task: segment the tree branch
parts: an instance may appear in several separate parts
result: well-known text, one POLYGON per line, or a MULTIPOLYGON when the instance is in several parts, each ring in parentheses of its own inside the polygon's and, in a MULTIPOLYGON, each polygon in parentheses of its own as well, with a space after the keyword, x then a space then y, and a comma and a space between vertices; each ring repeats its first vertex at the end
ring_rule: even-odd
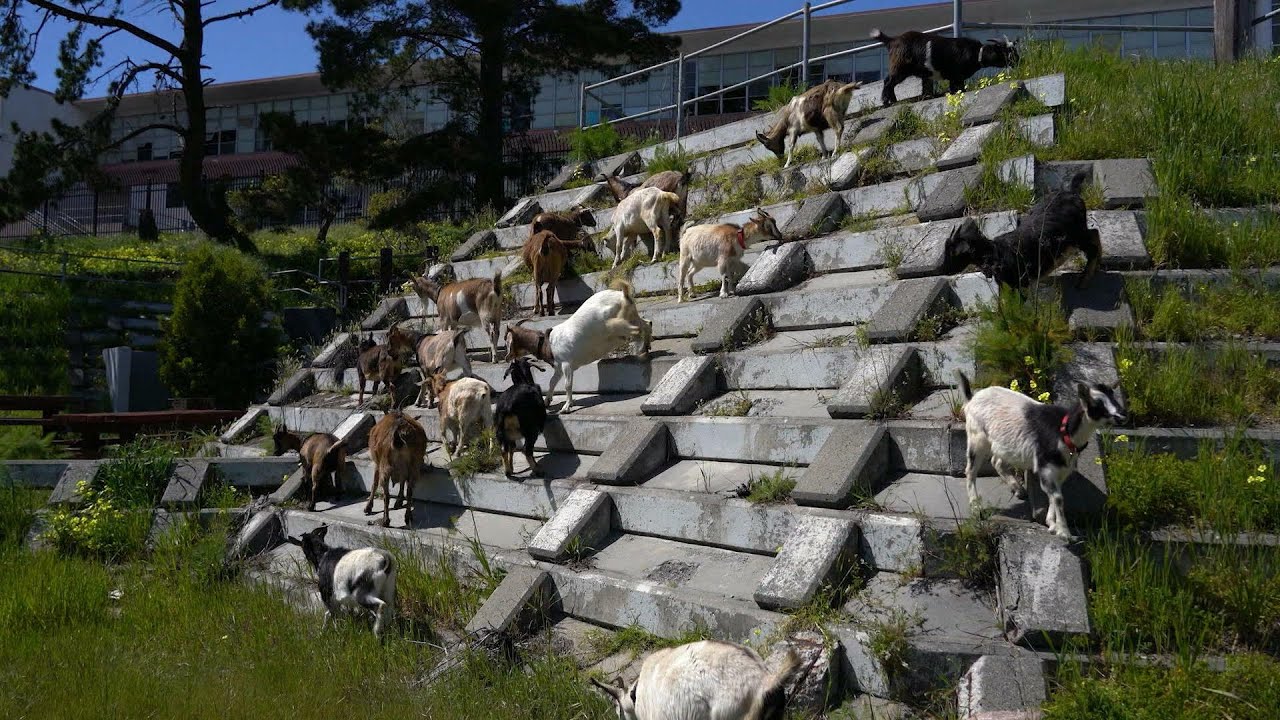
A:
POLYGON ((178 46, 138 26, 115 17, 107 17, 89 14, 60 6, 48 0, 29 0, 31 4, 63 19, 81 23, 100 28, 113 28, 122 30, 160 49, 164 50, 174 56, 181 56, 181 50, 178 46))
POLYGON ((181 136, 185 134, 185 129, 177 125, 169 123, 153 123, 142 127, 128 133, 119 139, 110 142, 104 149, 112 149, 117 148, 132 139, 146 132, 153 130, 162 129, 169 130, 181 136))
MULTIPOLYGON (((171 66, 160 63, 146 63, 131 66, 118 82, 115 95, 120 98, 139 75, 148 71, 153 71, 163 74, 181 84, 182 80, 181 74, 171 66)), ((130 63, 131 61, 127 59, 120 64, 130 63)))
POLYGON ((202 25, 206 27, 215 23, 238 18, 250 16, 259 11, 277 4, 282 0, 266 0, 263 2, 242 10, 217 16, 212 17, 203 21, 202 25))

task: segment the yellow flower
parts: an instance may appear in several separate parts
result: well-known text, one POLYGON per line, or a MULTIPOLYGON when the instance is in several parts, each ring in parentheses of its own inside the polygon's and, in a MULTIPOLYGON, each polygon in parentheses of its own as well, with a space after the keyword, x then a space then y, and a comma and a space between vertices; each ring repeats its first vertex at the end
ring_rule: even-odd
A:
POLYGON ((1265 477, 1256 475, 1252 475, 1246 480, 1250 484, 1257 484, 1265 482, 1265 477))
POLYGON ((1265 473, 1267 470, 1268 466, 1266 464, 1262 464, 1258 466, 1257 471, 1259 473, 1265 473))
POLYGON ((1131 359, 1125 358, 1120 360, 1119 364, 1119 368, 1122 372, 1126 371, 1130 369, 1133 363, 1131 359))
POLYGON ((1024 358, 1024 363, 1028 366, 1034 366, 1035 362, 1033 357, 1027 354, 1024 358))
POLYGON ((1049 402, 1050 398, 1050 393, 1046 391, 1040 393, 1037 397, 1038 401, 1044 403, 1049 402))
POLYGON ((1034 378, 1029 380, 1029 388, 1032 390, 1037 390, 1038 386, 1036 381, 1034 378))
POLYGON ((1114 437, 1115 442, 1124 443, 1129 442, 1129 437, 1125 434, 1121 434, 1114 437))
POLYGON ((1093 462, 1097 465, 1102 465, 1103 463, 1102 458, 1100 457, 1095 457, 1093 462))

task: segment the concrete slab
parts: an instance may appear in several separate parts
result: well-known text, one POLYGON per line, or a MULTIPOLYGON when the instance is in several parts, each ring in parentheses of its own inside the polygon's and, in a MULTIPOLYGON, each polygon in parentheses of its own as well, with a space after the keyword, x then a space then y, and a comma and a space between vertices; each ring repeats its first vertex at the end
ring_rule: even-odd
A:
MULTIPOLYGON (((887 511, 948 520, 965 520, 974 516, 969 505, 965 479, 938 474, 910 473, 896 478, 874 496, 875 504, 887 511)), ((1000 516, 1028 520, 1030 515, 1028 502, 1014 497, 1008 485, 1000 478, 990 475, 980 475, 977 480, 978 494, 983 507, 992 509, 1000 516)))
POLYGON ((799 476, 791 497, 800 505, 836 508, 846 507, 857 498, 870 496, 874 488, 880 485, 887 465, 887 452, 886 435, 883 427, 864 423, 841 424, 830 433, 813 461, 799 476))
POLYGON ((992 122, 985 124, 965 128, 938 159, 936 165, 939 170, 946 170, 973 164, 977 162, 983 146, 987 140, 1001 125, 997 122, 992 122))
MULTIPOLYGON (((802 280, 809 273, 808 260, 804 245, 797 243, 788 243, 762 253, 741 278, 735 289, 738 295, 747 296, 781 291, 791 287, 802 280)), ((842 202, 835 196, 834 201, 842 202)))
POLYGON ((895 169, 895 174, 914 174, 933 165, 937 153, 937 149, 934 138, 919 138, 896 143, 888 147, 887 156, 895 169))
POLYGON ((1006 182, 1021 185, 1028 188, 1035 189, 1036 161, 1034 155, 1025 155, 1017 158, 1012 158, 1001 163, 998 172, 1000 179, 1006 182))
POLYGON ((890 468, 897 471, 948 474, 958 477, 963 473, 966 453, 966 440, 962 423, 941 424, 929 421, 899 420, 887 426, 891 441, 890 448, 890 468))
POLYGON ((533 568, 517 566, 510 568, 498 587, 487 598, 465 628, 465 632, 469 634, 485 631, 521 633, 540 625, 547 616, 554 594, 554 587, 547 572, 533 568))
POLYGON ((51 490, 57 486, 61 477, 68 466, 68 461, 62 460, 7 460, 0 462, 0 484, 7 485, 11 483, 16 487, 39 488, 47 488, 51 490))
POLYGON ((1152 267, 1152 261, 1145 244, 1142 232, 1138 224, 1136 214, 1130 211, 1089 211, 1088 216, 1088 223, 1090 227, 1098 230, 1102 244, 1102 267, 1107 269, 1126 270, 1146 269, 1152 267))
POLYGON ((916 633, 923 637, 968 640, 975 638, 998 639, 1002 634, 995 599, 992 593, 967 589, 960 580, 928 578, 916 578, 904 583, 902 577, 893 573, 877 573, 868 580, 862 591, 845 605, 845 611, 854 617, 864 621, 887 617, 891 612, 902 612, 923 620, 916 633))
POLYGON ((629 578, 642 583, 651 583, 660 587, 695 590, 742 601, 750 601, 758 580, 768 572, 773 562, 772 557, 679 542, 663 538, 615 533, 591 559, 595 570, 629 578))
POLYGON ((865 368, 877 369, 888 368, 889 354, 879 348, 854 346, 811 349, 778 353, 732 353, 722 358, 721 364, 726 390, 810 389, 819 388, 834 389, 845 385, 851 376, 856 376, 865 368))
POLYGON ((998 286, 994 280, 986 277, 979 271, 956 276, 950 279, 949 284, 961 307, 970 312, 976 311, 985 305, 990 305, 995 302, 998 296, 998 286))
POLYGON ((776 468, 772 466, 746 463, 703 460, 677 460, 643 483, 646 489, 663 489, 712 494, 727 494, 748 481, 754 475, 761 475, 773 472, 776 468))
POLYGON ((210 464, 208 460, 192 458, 176 460, 171 472, 169 481, 162 495, 161 504, 167 506, 180 506, 189 507, 198 505, 200 494, 209 478, 210 464))
POLYGON ((826 182, 827 186, 833 190, 838 191, 848 190, 856 186, 861 173, 862 160, 870 150, 866 146, 844 152, 838 155, 828 168, 826 182))
POLYGON ((716 364, 710 356, 683 358, 664 374, 662 379, 641 405, 641 411, 646 415, 685 415, 715 393, 717 385, 717 374, 716 364))
POLYGON ((366 412, 352 413, 345 419, 332 431, 335 437, 347 447, 347 453, 357 452, 366 445, 369 434, 377 420, 373 414, 366 412))
POLYGON ((383 299, 379 304, 361 323, 361 329, 369 330, 389 327, 393 324, 407 317, 407 307, 403 296, 392 296, 383 299))
POLYGON ((77 461, 68 461, 56 485, 50 494, 48 501, 50 505, 65 504, 77 504, 80 500, 77 485, 82 482, 91 483, 94 479, 102 461, 91 460, 87 461, 81 460, 77 461))
POLYGON ((853 284, 857 280, 830 275, 828 280, 816 278, 789 292, 760 296, 772 320, 772 326, 778 330, 791 330, 843 326, 870 321, 892 293, 892 287, 853 284))
POLYGON ((912 347, 903 345, 871 346, 861 362, 857 365, 836 394, 827 403, 828 412, 832 418, 858 418, 885 413, 897 407, 904 407, 914 402, 923 392, 922 367, 917 351, 912 347))
POLYGON ((230 457, 213 458, 209 460, 213 470, 221 481, 235 487, 246 489, 276 487, 280 485, 283 477, 292 472, 299 463, 296 453, 290 452, 282 456, 230 457))
POLYGON ((879 217, 910 212, 916 207, 917 181, 909 178, 844 190, 841 194, 847 209, 847 214, 855 216, 879 217))
POLYGON ((220 442, 231 444, 235 443, 243 437, 247 436, 248 432, 256 427, 259 418, 266 416, 266 409, 260 406, 250 408, 225 431, 219 437, 220 442))
POLYGON ((923 222, 959 217, 963 214, 966 207, 965 192, 969 186, 976 182, 981 173, 981 167, 971 166, 944 171, 937 174, 937 184, 923 199, 916 208, 917 217, 923 222))
POLYGON ((613 156, 596 161, 591 169, 596 175, 601 174, 608 176, 616 175, 625 177, 634 173, 643 172, 643 166, 639 153, 629 152, 613 156))
POLYGON ((1048 107, 1055 108, 1064 104, 1066 100, 1065 91, 1065 75, 1061 72, 1053 75, 1043 76, 1023 81, 1024 88, 1029 95, 1038 99, 1048 107))
POLYGON ((1013 82, 993 84, 973 92, 965 93, 962 121, 967 126, 979 125, 992 122, 1006 106, 1010 104, 1024 92, 1022 82, 1014 81, 1013 82))
POLYGON ((1041 147, 1049 147, 1055 144, 1056 140, 1054 117, 1051 113, 1030 117, 1020 118, 1016 121, 1019 134, 1034 145, 1041 147))
POLYGON ((1046 533, 1025 531, 1003 533, 999 546, 1001 611, 1008 638, 1014 642, 1044 649, 1059 646, 1067 637, 1089 634, 1090 628, 1083 562, 1060 539, 1046 533))
POLYGON ((904 340, 911 337, 920 321, 926 317, 940 304, 949 301, 944 295, 948 283, 943 278, 934 277, 902 280, 892 287, 892 293, 870 318, 866 330, 866 337, 873 342, 904 340))
MULTIPOLYGON (((548 183, 545 187, 545 191, 550 192, 558 191, 563 189, 565 184, 578 177, 584 177, 591 169, 590 164, 579 162, 569 162, 563 166, 560 170, 548 183)), ((614 157, 626 158, 626 154, 614 157)))
POLYGON ((315 391, 315 383, 312 370, 308 368, 302 368, 289 377, 272 392, 267 401, 270 405, 282 405, 297 401, 308 396, 315 391))
POLYGON ((580 488, 573 491, 527 546, 529 554, 538 559, 559 563, 574 553, 588 552, 601 546, 611 527, 610 514, 612 510, 612 503, 607 493, 587 488, 580 488))
POLYGON ((851 519, 810 516, 800 521, 754 592, 754 598, 760 606, 769 609, 793 609, 805 605, 840 568, 847 566, 858 545, 857 527, 851 519))
POLYGON ((835 228, 845 213, 844 199, 837 193, 825 193, 804 199, 800 207, 780 229, 785 237, 792 238, 809 237, 831 231, 835 228))
POLYGON ((672 438, 675 457, 686 459, 720 460, 778 465, 806 465, 810 463, 834 426, 833 421, 813 424, 781 418, 698 417, 694 418, 672 418, 666 421, 672 438))
POLYGON ((281 504, 289 501, 301 490, 304 484, 308 482, 305 472, 301 466, 298 466, 281 482, 279 486, 270 496, 271 502, 275 504, 281 504))
POLYGON ((452 261, 462 261, 496 248, 496 233, 490 229, 478 231, 455 249, 451 256, 452 261))
POLYGON ((703 354, 714 353, 731 349, 742 343, 762 326, 768 324, 768 316, 760 300, 753 297, 733 297, 721 302, 707 320, 693 343, 692 348, 695 353, 703 354))
POLYGON ((1152 172, 1150 161, 1144 158, 1136 159, 1117 159, 1099 160, 1094 162, 1095 180, 1101 187, 1105 207, 1109 209, 1144 206, 1148 198, 1154 197, 1159 193, 1152 172))
POLYGON ((829 417, 825 404, 830 394, 830 390, 814 389, 800 389, 798 390, 768 390, 728 391, 698 408, 695 414, 709 416, 723 416, 735 414, 726 411, 731 405, 735 411, 744 398, 750 403, 750 409, 745 415, 749 417, 779 417, 825 419, 829 417))
MULTIPOLYGON (((543 209, 539 203, 538 198, 532 197, 525 197, 520 200, 498 220, 495 226, 501 228, 527 224, 531 219, 543 209)), ((561 193, 549 193, 550 197, 561 193)), ((561 192, 571 193, 576 192, 575 190, 561 192)))
POLYGON ((986 655, 979 658, 962 677, 957 689, 957 701, 959 717, 965 720, 995 720, 1003 714, 1011 720, 1019 716, 1028 720, 1039 715, 1039 708, 1047 701, 1046 680, 1041 659, 1032 652, 1021 651, 1002 655, 986 655))
POLYGON ((881 512, 865 511, 853 511, 861 532, 861 556, 870 568, 881 571, 900 572, 924 568, 925 543, 922 523, 918 518, 881 512))
MULTIPOLYGON (((414 505, 414 530, 426 530, 426 534, 441 538, 447 542, 465 545, 468 540, 475 540, 488 548, 523 550, 529 538, 535 536, 542 524, 541 520, 478 511, 453 505, 416 501, 414 505)), ((365 527, 371 518, 363 514, 364 499, 353 499, 347 504, 328 508, 313 514, 323 519, 330 518, 365 527)), ((404 528, 404 509, 394 509, 389 512, 392 528, 404 528)), ((375 503, 376 518, 381 519, 382 502, 380 497, 375 503)))
POLYGON ((664 423, 649 419, 636 419, 624 425, 607 448, 589 470, 587 476, 594 482, 611 485, 637 484, 646 480, 667 463, 670 444, 670 437, 664 423))

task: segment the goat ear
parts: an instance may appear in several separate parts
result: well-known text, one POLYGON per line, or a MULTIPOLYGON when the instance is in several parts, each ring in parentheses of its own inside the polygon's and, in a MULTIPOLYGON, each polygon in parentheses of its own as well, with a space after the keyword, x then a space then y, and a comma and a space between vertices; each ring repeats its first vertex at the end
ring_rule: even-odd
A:
POLYGON ((590 679, 591 684, 611 697, 615 703, 620 703, 622 697, 626 692, 624 687, 616 687, 601 682, 595 678, 590 679))
POLYGON ((1077 384, 1077 392, 1080 399, 1086 402, 1090 399, 1090 388, 1085 383, 1079 382, 1077 384))
POLYGON ((512 368, 513 368, 514 364, 510 364, 504 372, 503 378, 506 379, 510 376, 512 368))
POLYGON ((296 546, 301 546, 302 542, 298 538, 291 536, 285 536, 285 542, 296 546))

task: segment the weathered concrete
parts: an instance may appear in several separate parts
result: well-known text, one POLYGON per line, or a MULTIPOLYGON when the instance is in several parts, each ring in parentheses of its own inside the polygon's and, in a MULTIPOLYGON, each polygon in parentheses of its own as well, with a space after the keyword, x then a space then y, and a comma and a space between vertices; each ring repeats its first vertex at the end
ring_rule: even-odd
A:
POLYGON ((913 174, 933 165, 936 152, 934 138, 918 138, 897 143, 887 148, 887 156, 894 168, 895 174, 913 174))
POLYGON ((823 347, 796 349, 779 352, 761 352, 750 350, 730 354, 722 358, 724 386, 726 390, 831 389, 840 387, 864 365, 873 364, 877 367, 883 365, 885 352, 879 348, 851 345, 843 347, 823 347))
POLYGON ((717 370, 714 360, 707 356, 683 358, 663 375, 662 379, 644 401, 641 407, 642 413, 646 415, 684 415, 715 394, 717 386, 717 370))
POLYGON ((796 330, 833 327, 868 322, 885 303, 893 291, 894 286, 877 283, 860 284, 846 275, 830 275, 813 278, 801 285, 797 291, 760 296, 776 330, 796 330))
POLYGON ((581 554, 599 549, 611 526, 610 518, 612 503, 607 493, 587 488, 580 488, 573 491, 530 542, 527 549, 534 558, 554 562, 562 562, 573 554, 581 554))
POLYGON ((826 183, 833 190, 838 191, 847 190, 855 186, 860 175, 863 157, 869 152, 869 148, 857 148, 838 155, 828 168, 826 183))
POLYGON ((1012 531, 1002 535, 999 545, 1001 615, 1005 624, 1006 634, 1011 641, 1039 648, 1055 647, 1071 636, 1088 634, 1090 630, 1083 562, 1060 539, 1042 532, 1012 531))
MULTIPOLYGON (((740 297, 781 291, 790 288, 803 279, 808 273, 808 259, 804 245, 799 243, 787 243, 761 253, 739 281, 735 290, 740 297)), ((835 202, 843 204, 837 195, 827 195, 823 198, 833 198, 835 202)))
POLYGON ((793 500, 799 505, 839 508, 845 508, 858 497, 869 497, 885 472, 888 456, 885 429, 878 425, 858 423, 840 425, 829 434, 815 458, 799 477, 792 493, 793 500))
POLYGON ((787 706, 794 710, 804 710, 821 713, 843 697, 839 659, 844 654, 839 640, 816 631, 809 630, 798 632, 775 644, 765 660, 770 669, 777 669, 789 649, 795 653, 805 671, 796 685, 787 689, 787 706))
POLYGON ((355 453, 365 446, 369 434, 377 420, 372 413, 364 412, 357 412, 349 415, 338 427, 333 430, 333 434, 347 447, 347 453, 355 453))
POLYGON ((847 602, 844 609, 847 614, 864 622, 888 619, 899 612, 920 619, 915 630, 921 638, 957 640, 981 639, 998 642, 1003 640, 997 617, 995 597, 991 591, 967 586, 965 582, 957 579, 929 578, 915 578, 908 580, 895 573, 881 572, 869 577, 861 591, 847 602))
POLYGON ((456 248, 450 257, 452 261, 462 261, 496 248, 497 238, 492 228, 478 231, 456 248))
POLYGON ((808 516, 798 523, 792 535, 779 552, 772 567, 760 582, 754 594, 757 604, 768 609, 791 609, 803 606, 831 577, 850 562, 857 551, 858 541, 857 527, 852 520, 813 516, 808 516))
POLYGON ((959 217, 963 214, 966 206, 965 191, 971 185, 976 182, 981 173, 980 166, 971 166, 937 173, 940 180, 931 192, 927 193, 916 209, 916 213, 921 222, 959 217))
POLYGON ((1146 269, 1152 267, 1152 261, 1146 246, 1135 213, 1128 211, 1089 211, 1088 216, 1088 226, 1098 230, 1102 244, 1102 267, 1109 269, 1124 270, 1146 269))
POLYGON ((838 225, 845 212, 845 207, 842 197, 837 193, 831 192, 807 198, 802 203, 800 207, 780 229, 784 236, 790 238, 803 238, 830 232, 838 225))
POLYGON ((504 228, 528 223, 535 215, 543 210, 537 198, 533 197, 525 197, 520 200, 501 217, 494 226, 504 228))
POLYGON ((597 175, 602 174, 609 176, 615 175, 624 177, 639 172, 643 169, 639 153, 631 152, 608 157, 593 163, 592 171, 597 175))
POLYGON ((1001 126, 997 121, 985 124, 965 128, 936 161, 936 165, 939 170, 946 170, 976 163, 980 155, 983 146, 987 139, 1001 126))
POLYGON ((102 461, 91 460, 87 461, 68 461, 56 485, 49 496, 48 504, 74 504, 80 501, 77 485, 81 482, 91 483, 94 479, 102 461))
POLYGON ((948 288, 946 279, 939 277, 902 280, 895 284, 890 295, 872 316, 866 328, 866 337, 873 342, 902 340, 911 336, 919 323, 940 303, 949 301, 943 294, 948 288))
POLYGON ((900 104, 896 104, 887 108, 882 108, 858 119, 857 123, 849 123, 853 128, 855 133, 849 142, 841 144, 855 146, 873 145, 893 127, 899 113, 907 106, 900 104))
POLYGON ((550 575, 545 571, 534 568, 516 566, 510 568, 500 584, 485 601, 464 630, 469 634, 485 631, 521 633, 533 629, 547 620, 554 593, 550 575))
POLYGON ((676 541, 670 539, 630 534, 615 534, 592 558, 591 564, 595 570, 675 590, 694 591, 716 596, 725 601, 753 603, 753 594, 761 577, 767 574, 774 561, 771 557, 676 541))
POLYGON ((1159 193, 1152 174, 1150 161, 1144 158, 1137 159, 1116 159, 1098 160, 1094 162, 1095 180, 1101 187, 1105 207, 1109 209, 1144 206, 1148 198, 1154 197, 1159 193))
POLYGON ((844 190, 841 194, 845 202, 848 214, 855 216, 880 217, 909 211, 914 207, 919 191, 919 181, 909 178, 844 190))
POLYGON ((234 560, 246 559, 268 551, 285 541, 286 531, 281 512, 277 508, 269 507, 256 512, 243 526, 228 550, 228 558, 234 560))
POLYGON ((679 458, 762 463, 781 465, 790 464, 806 465, 811 462, 834 426, 833 420, 818 424, 799 423, 785 418, 749 418, 729 417, 717 418, 701 417, 697 418, 672 418, 666 421, 673 443, 673 455, 679 458))
POLYGON ((1023 93, 1022 83, 1017 81, 1005 83, 997 83, 970 93, 965 93, 964 100, 965 107, 962 117, 962 123, 969 126, 989 123, 995 119, 1003 109, 1023 93))
POLYGON ((670 435, 665 425, 660 421, 648 419, 637 419, 624 425, 587 474, 589 479, 600 484, 613 485, 639 484, 667 463, 670 441, 670 435))
POLYGON ((11 483, 17 487, 40 488, 47 488, 52 489, 56 487, 69 464, 67 460, 9 460, 0 462, 0 483, 11 483))
POLYGON ((308 368, 302 368, 293 374, 271 393, 268 399, 268 404, 276 406, 282 405, 302 399, 312 394, 315 390, 315 382, 312 370, 308 368))
POLYGON ((203 489, 210 476, 210 462, 203 459, 192 458, 177 460, 171 472, 169 481, 162 495, 161 504, 167 506, 194 506, 198 504, 203 489))
POLYGON ((219 480, 234 487, 243 488, 255 488, 276 487, 280 485, 283 477, 290 473, 299 462, 296 453, 291 452, 278 457, 271 456, 243 457, 225 457, 211 458, 209 461, 219 480))
POLYGON ((891 469, 907 472, 939 473, 959 476, 963 474, 967 443, 962 422, 940 425, 935 422, 906 420, 894 422, 888 426, 891 441, 889 457, 891 469))
POLYGON ((1065 92, 1065 76, 1062 72, 1052 75, 1044 76, 1023 81, 1024 88, 1029 95, 1038 99, 1047 106, 1052 108, 1063 105, 1066 99, 1065 92))
POLYGON ((1033 155, 1026 155, 1009 159, 1002 162, 998 170, 998 174, 1001 180, 1011 183, 1034 189, 1036 176, 1036 162, 1033 155))
POLYGON ((278 504, 285 503, 293 498, 308 480, 304 469, 300 466, 295 469, 282 481, 280 485, 270 496, 271 502, 278 504))
POLYGON ((962 677, 957 688, 958 715, 965 720, 995 720, 993 713, 1023 713, 1008 717, 1012 720, 1016 717, 1030 719, 1047 700, 1043 664, 1041 659, 1033 653, 1025 651, 1015 651, 1009 654, 981 656, 962 677))
POLYGON ((241 439, 247 432, 255 427, 259 418, 264 417, 267 411, 261 406, 255 406, 250 408, 225 431, 219 436, 219 440, 224 443, 231 444, 241 439))
POLYGON ((1039 196, 1052 192, 1066 189, 1070 182, 1078 173, 1083 172, 1087 173, 1086 182, 1097 182, 1097 177, 1094 173, 1094 161, 1060 161, 1040 163, 1037 169, 1036 184, 1036 191, 1039 196))
MULTIPOLYGON (((555 192, 563 189, 565 185, 576 177, 583 176, 592 169, 589 164, 580 162, 569 162, 562 167, 559 171, 543 189, 547 192, 555 192)), ((628 155, 624 154, 614 157, 625 159, 628 155)))
POLYGON ((692 348, 695 353, 702 354, 714 353, 730 349, 739 345, 762 325, 767 325, 769 321, 767 312, 760 300, 753 297, 735 297, 719 304, 715 312, 708 320, 692 343, 692 348))
POLYGON ((352 334, 343 332, 335 335, 316 355, 311 362, 312 368, 330 368, 350 360, 354 360, 354 346, 352 342, 352 334))
POLYGON ((888 412, 894 407, 905 407, 921 397, 923 393, 922 365, 915 347, 900 345, 875 347, 874 352, 868 352, 866 359, 827 404, 828 412, 832 418, 859 418, 888 412))
POLYGON ((883 571, 900 572, 924 567, 925 542, 922 522, 918 518, 888 513, 864 511, 854 511, 861 533, 861 556, 870 568, 883 571))
POLYGON ((1019 118, 1016 122, 1018 130, 1021 136, 1033 144, 1040 147, 1048 147, 1054 145, 1056 140, 1054 118, 1053 114, 1045 114, 1031 117, 1019 118))
POLYGON ((794 526, 804 515, 794 507, 783 505, 758 505, 746 501, 695 492, 656 490, 649 481, 642 488, 613 487, 608 490, 613 502, 615 529, 624 532, 663 537, 755 553, 775 553, 792 534, 794 526))
POLYGON ((405 297, 394 295, 383 299, 375 309, 362 322, 360 327, 364 330, 370 330, 386 328, 401 320, 405 319, 408 315, 405 297))

